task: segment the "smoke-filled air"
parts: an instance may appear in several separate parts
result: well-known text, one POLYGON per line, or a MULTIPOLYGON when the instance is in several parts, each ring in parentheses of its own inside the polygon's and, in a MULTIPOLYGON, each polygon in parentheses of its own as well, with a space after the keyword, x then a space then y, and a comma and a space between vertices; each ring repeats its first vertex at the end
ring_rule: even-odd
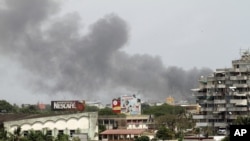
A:
POLYGON ((109 13, 85 28, 83 23, 88 21, 82 21, 80 17, 77 13, 70 13, 63 15, 58 14, 60 11, 60 3, 50 0, 1 0, 0 13, 0 56, 10 58, 19 64, 27 72, 28 76, 22 77, 24 86, 35 94, 40 92, 50 95, 66 94, 79 97, 83 99, 103 99, 107 101, 124 94, 140 93, 144 100, 162 100, 169 96, 182 100, 192 97, 190 89, 197 87, 197 81, 200 76, 209 74, 212 70, 207 68, 200 69, 194 68, 189 70, 185 70, 180 67, 174 66, 164 66, 159 56, 153 56, 145 54, 128 54, 122 49, 129 45, 130 30, 133 30, 132 26, 127 24, 125 19, 114 13, 109 13))

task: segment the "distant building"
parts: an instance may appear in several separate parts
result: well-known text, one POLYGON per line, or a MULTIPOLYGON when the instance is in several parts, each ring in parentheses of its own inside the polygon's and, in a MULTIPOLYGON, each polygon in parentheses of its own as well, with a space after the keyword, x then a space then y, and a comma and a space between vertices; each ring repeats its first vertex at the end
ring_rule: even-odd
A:
POLYGON ((86 101, 86 105, 91 106, 95 106, 100 109, 106 108, 105 107, 101 102, 97 101, 86 101))
POLYGON ((197 104, 201 105, 200 113, 196 115, 193 115, 193 119, 197 120, 196 127, 213 127, 213 129, 217 130, 221 128, 226 128, 239 116, 247 117, 250 113, 249 111, 250 103, 249 98, 250 100, 250 55, 249 51, 243 51, 239 60, 232 60, 232 68, 217 69, 210 75, 206 76, 202 76, 199 80, 199 87, 195 89, 192 89, 196 98, 197 104))
POLYGON ((199 114, 200 112, 200 108, 202 107, 198 104, 183 104, 179 106, 183 107, 185 109, 186 113, 195 114, 199 114))
POLYGON ((175 105, 175 99, 171 96, 170 96, 166 98, 166 103, 170 105, 175 105))

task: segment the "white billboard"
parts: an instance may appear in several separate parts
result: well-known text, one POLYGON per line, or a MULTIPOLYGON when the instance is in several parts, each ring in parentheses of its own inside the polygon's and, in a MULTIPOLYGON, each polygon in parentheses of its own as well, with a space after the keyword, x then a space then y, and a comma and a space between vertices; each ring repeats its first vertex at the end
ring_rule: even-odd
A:
POLYGON ((123 113, 129 115, 140 115, 141 113, 141 100, 139 96, 134 94, 135 95, 129 95, 121 96, 121 113, 123 113))

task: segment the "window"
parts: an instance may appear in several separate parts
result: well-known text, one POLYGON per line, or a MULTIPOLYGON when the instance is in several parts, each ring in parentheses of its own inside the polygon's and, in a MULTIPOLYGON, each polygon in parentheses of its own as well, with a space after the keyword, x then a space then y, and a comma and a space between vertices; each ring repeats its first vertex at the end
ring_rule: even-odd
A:
POLYGON ((46 134, 50 136, 52 136, 52 130, 47 130, 46 134))
POLYGON ((64 131, 63 130, 59 130, 58 133, 59 134, 64 134, 64 131))
POLYGON ((70 130, 70 137, 74 136, 72 135, 75 134, 75 130, 70 130))
POLYGON ((23 135, 26 136, 28 136, 28 131, 23 131, 23 135))

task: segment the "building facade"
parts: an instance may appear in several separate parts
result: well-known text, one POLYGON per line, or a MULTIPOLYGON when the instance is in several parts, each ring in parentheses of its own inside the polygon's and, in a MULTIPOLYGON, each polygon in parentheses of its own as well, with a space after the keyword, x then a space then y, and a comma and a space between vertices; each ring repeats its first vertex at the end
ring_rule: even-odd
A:
POLYGON ((191 90, 195 93, 193 93, 196 98, 196 102, 201 106, 200 113, 192 116, 196 121, 196 127, 213 127, 214 130, 217 130, 221 128, 226 128, 239 116, 249 116, 250 90, 250 55, 249 51, 245 51, 241 53, 241 58, 237 60, 232 60, 232 68, 216 69, 212 74, 205 77, 201 76, 199 80, 199 87, 191 90))
POLYGON ((113 116, 99 116, 98 120, 98 124, 100 125, 104 125, 106 129, 151 129, 153 124, 154 124, 154 117, 151 115, 127 115, 123 117, 113 116))
POLYGON ((40 131, 45 134, 48 134, 55 137, 59 134, 66 134, 72 137, 78 134, 79 135, 84 135, 87 139, 92 140, 98 140, 98 126, 97 122, 98 116, 97 112, 91 112, 87 113, 78 113, 62 115, 55 115, 43 117, 28 117, 16 120, 11 120, 3 122, 5 128, 8 132, 13 133, 19 127, 21 127, 22 133, 24 137, 27 133, 31 131, 40 131))

